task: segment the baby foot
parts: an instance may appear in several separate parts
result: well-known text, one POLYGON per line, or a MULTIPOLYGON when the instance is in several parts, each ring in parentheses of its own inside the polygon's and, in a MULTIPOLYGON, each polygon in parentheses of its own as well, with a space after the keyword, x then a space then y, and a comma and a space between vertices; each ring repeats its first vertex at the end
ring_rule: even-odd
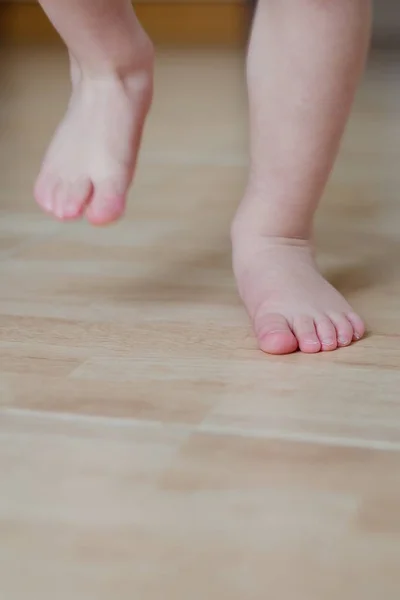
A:
POLYGON ((272 354, 289 354, 299 349, 306 353, 335 350, 339 346, 348 346, 354 340, 359 340, 364 334, 365 329, 362 319, 356 314, 345 300, 320 274, 315 263, 310 243, 292 239, 249 237, 240 233, 233 236, 233 263, 239 291, 253 324, 259 347, 265 352, 272 354))
POLYGON ((151 102, 152 92, 152 48, 147 46, 138 59, 137 55, 132 70, 122 76, 116 72, 109 72, 100 76, 89 75, 74 62, 71 66, 73 91, 66 115, 58 128, 48 150, 35 186, 35 198, 41 207, 61 220, 78 219, 85 213, 88 220, 95 225, 107 224, 119 218, 124 212, 127 192, 132 181, 144 123, 151 102))

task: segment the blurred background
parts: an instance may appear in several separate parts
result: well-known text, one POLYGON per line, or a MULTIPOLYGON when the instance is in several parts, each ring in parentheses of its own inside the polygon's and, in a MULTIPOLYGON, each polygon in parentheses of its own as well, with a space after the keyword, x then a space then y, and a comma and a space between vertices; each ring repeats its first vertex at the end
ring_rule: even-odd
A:
MULTIPOLYGON (((138 0, 135 4, 138 16, 156 43, 184 44, 197 45, 225 45, 242 44, 247 38, 252 13, 256 4, 255 0, 138 0)), ((57 39, 57 37, 35 1, 11 0, 1 0, 0 4, 1 30, 2 40, 46 42, 57 39)), ((400 43, 400 2, 396 0, 380 0, 375 3, 374 30, 374 45, 394 46, 400 43)))

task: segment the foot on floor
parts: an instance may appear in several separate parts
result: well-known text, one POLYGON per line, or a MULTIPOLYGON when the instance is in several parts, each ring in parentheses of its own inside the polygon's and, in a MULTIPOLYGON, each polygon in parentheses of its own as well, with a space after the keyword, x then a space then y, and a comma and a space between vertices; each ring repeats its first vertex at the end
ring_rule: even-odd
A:
POLYGON ((347 346, 363 337, 365 329, 362 319, 355 313, 347 302, 321 275, 315 263, 311 246, 308 242, 291 239, 250 237, 237 230, 233 236, 233 260, 238 289, 252 321, 260 349, 269 354, 287 354, 299 350, 306 353, 334 350, 339 347, 347 346))

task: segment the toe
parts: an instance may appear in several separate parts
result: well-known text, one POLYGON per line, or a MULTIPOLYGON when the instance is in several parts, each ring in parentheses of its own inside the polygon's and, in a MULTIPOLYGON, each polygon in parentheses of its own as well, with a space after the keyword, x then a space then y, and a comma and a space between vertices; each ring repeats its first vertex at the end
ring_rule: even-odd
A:
POLYGON ((317 334, 321 344, 321 349, 324 351, 331 351, 337 349, 337 335, 335 327, 332 322, 328 317, 324 316, 319 318, 315 320, 317 334))
POLYGON ((95 225, 101 226, 109 224, 117 220, 122 217, 125 211, 125 207, 126 201, 124 196, 114 196, 112 197, 96 198, 96 201, 89 205, 86 214, 88 221, 95 225))
POLYGON ((276 314, 265 314, 257 317, 254 322, 254 326, 260 349, 265 352, 271 354, 276 354, 280 355, 294 353, 298 348, 298 344, 296 339, 291 330, 287 321, 282 315, 276 314))
POLYGON ((57 177, 49 175, 40 176, 35 186, 34 191, 35 198, 39 205, 47 212, 51 213, 60 220, 75 219, 81 216, 90 198, 92 186, 89 178, 83 178, 72 184, 57 177))
POLYGON ((124 214, 126 202, 126 191, 125 186, 121 187, 112 183, 104 183, 106 184, 99 185, 95 188, 92 200, 86 211, 86 218, 94 225, 105 225, 117 220, 124 214))
POLYGON ((48 174, 43 174, 41 173, 38 178, 35 184, 34 191, 34 196, 36 201, 41 208, 48 213, 52 213, 54 210, 54 206, 58 189, 60 185, 59 179, 48 174))
POLYGON ((300 316, 294 319, 293 330, 298 340, 300 351, 307 353, 318 353, 321 349, 321 344, 317 334, 313 318, 308 316, 300 316))
POLYGON ((84 211, 91 197, 92 191, 92 185, 89 178, 83 178, 71 184, 65 185, 62 191, 59 192, 55 209, 55 213, 57 217, 63 220, 73 220, 82 217, 84 211))
POLYGON ((348 315, 347 313, 347 318, 351 325, 352 325, 354 334, 354 340, 360 340, 365 334, 365 325, 362 319, 355 313, 349 313, 348 315))
POLYGON ((62 220, 64 219, 65 207, 67 202, 68 196, 68 185, 64 182, 60 182, 56 189, 54 194, 53 205, 53 209, 52 211, 57 219, 62 220))
POLYGON ((338 346, 344 347, 350 345, 354 337, 354 333, 353 326, 348 319, 344 314, 331 314, 330 317, 335 327, 337 335, 337 340, 338 346))

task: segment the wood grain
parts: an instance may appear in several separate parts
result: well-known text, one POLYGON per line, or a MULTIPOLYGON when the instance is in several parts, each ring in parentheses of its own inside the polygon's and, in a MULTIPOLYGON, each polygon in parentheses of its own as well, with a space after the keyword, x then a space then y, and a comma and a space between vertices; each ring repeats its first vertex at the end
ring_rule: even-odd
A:
POLYGON ((274 598, 304 600, 397 600, 399 596, 400 490, 400 204, 398 200, 400 143, 398 56, 374 56, 359 94, 338 162, 318 217, 317 236, 321 268, 367 319, 371 333, 362 342, 334 353, 311 356, 267 357, 256 349, 249 323, 236 293, 230 265, 229 224, 245 184, 247 168, 246 98, 242 51, 163 51, 158 54, 155 103, 146 131, 141 160, 126 219, 116 226, 98 230, 83 223, 63 226, 39 212, 31 197, 32 183, 49 138, 66 105, 69 88, 65 53, 59 48, 11 48, 1 55, 0 118, 0 494, 0 598, 39 600, 133 600, 233 600, 274 598))

